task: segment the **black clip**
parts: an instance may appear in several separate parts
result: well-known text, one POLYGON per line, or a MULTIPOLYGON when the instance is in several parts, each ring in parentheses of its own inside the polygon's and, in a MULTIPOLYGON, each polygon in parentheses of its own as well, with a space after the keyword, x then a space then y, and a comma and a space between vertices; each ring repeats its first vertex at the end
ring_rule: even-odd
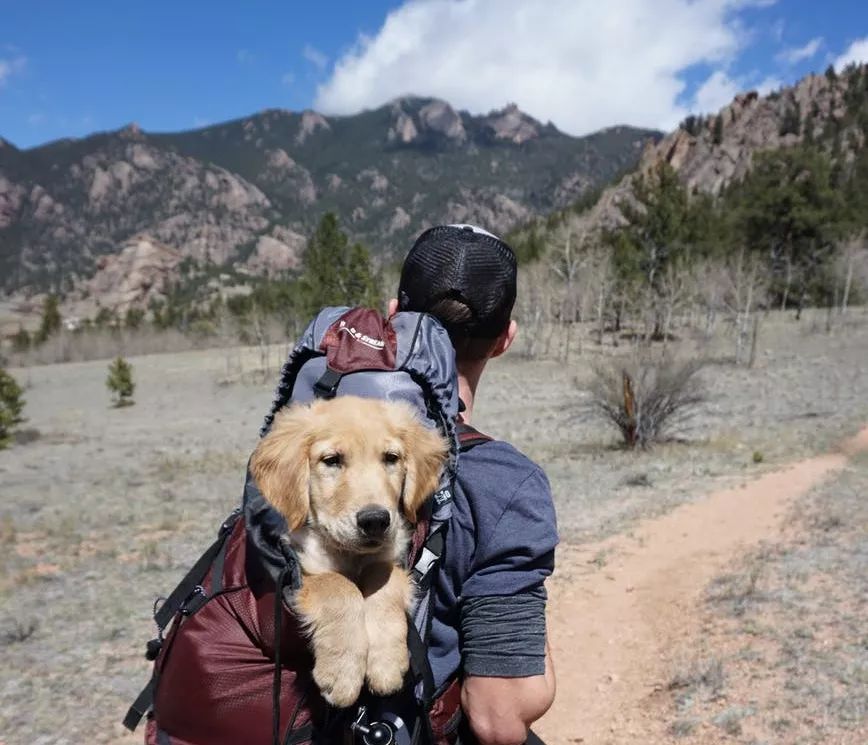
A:
POLYGON ((146 647, 145 657, 147 660, 152 662, 156 660, 161 650, 163 643, 162 632, 160 632, 159 636, 147 642, 146 647))
POLYGON ((338 385, 343 375, 343 374, 327 367, 325 371, 313 386, 316 397, 329 399, 335 397, 338 385))
POLYGON ((182 603, 179 609, 180 613, 185 616, 189 616, 200 608, 208 598, 207 594, 203 586, 197 584, 191 593, 182 603))

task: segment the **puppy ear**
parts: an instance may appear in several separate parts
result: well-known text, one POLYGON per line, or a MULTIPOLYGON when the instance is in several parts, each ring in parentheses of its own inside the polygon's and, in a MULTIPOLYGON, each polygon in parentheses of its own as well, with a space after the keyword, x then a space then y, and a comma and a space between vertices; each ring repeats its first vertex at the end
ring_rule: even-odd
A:
POLYGON ((309 510, 309 481, 310 477, 309 450, 311 443, 311 412, 308 407, 296 406, 278 414, 269 433, 260 441, 251 459, 251 472, 261 493, 285 518, 291 532, 305 523, 309 510))
POLYGON ((426 501, 434 492, 439 484, 441 472, 446 462, 448 451, 447 443, 437 432, 426 427, 415 419, 412 414, 408 414, 412 421, 405 426, 402 433, 406 462, 406 470, 402 500, 404 514, 411 523, 415 523, 418 510, 424 505, 426 501))

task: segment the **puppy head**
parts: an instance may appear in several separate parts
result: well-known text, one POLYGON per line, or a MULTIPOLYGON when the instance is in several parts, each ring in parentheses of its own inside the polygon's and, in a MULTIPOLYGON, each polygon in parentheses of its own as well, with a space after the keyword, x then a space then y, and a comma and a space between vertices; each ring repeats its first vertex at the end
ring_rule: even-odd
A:
POLYGON ((260 442, 251 460, 252 474, 260 490, 269 502, 284 515, 291 530, 307 525, 342 550, 358 553, 372 553, 394 544, 404 521, 415 522, 418 511, 436 488, 449 450, 443 438, 423 425, 408 407, 399 403, 345 396, 329 400, 318 400, 309 405, 294 405, 277 416, 270 432, 260 442))

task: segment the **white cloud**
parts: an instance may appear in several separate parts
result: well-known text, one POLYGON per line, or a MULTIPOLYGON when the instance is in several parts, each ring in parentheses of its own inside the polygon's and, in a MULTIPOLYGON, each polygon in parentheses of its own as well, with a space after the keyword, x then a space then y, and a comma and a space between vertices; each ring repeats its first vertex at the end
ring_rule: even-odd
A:
POLYGON ((761 96, 765 96, 772 92, 780 89, 784 84, 780 78, 773 76, 768 76, 761 81, 756 87, 756 89, 761 96))
MULTIPOLYGON (((552 121, 569 133, 580 134, 618 123, 671 128, 688 112, 680 102, 685 91, 684 70, 699 63, 724 70, 748 41, 738 11, 749 5, 767 5, 769 0, 620 0, 616 4, 589 0, 549 0, 531 3, 526 0, 410 0, 389 14, 376 36, 363 38, 336 62, 332 76, 318 88, 315 106, 326 113, 345 114, 376 106, 390 99, 411 93, 441 97, 459 108, 484 113, 512 101, 537 119, 552 121)), ((706 80, 703 101, 717 101, 725 87, 723 73, 706 80)))
POLYGON ((733 98, 743 86, 723 71, 714 71, 702 84, 695 93, 692 110, 700 114, 715 113, 721 108, 731 102, 733 98))
POLYGON ((841 70, 851 64, 868 63, 868 35, 864 38, 854 41, 843 54, 838 57, 833 63, 836 70, 841 70))
POLYGON ((786 64, 793 65, 810 58, 814 57, 818 52, 824 41, 823 37, 815 37, 800 47, 792 47, 784 49, 775 56, 777 60, 786 64))
POLYGON ((320 72, 324 71, 328 64, 329 60, 328 56, 308 43, 306 44, 302 51, 302 56, 316 67, 320 72))
POLYGON ((288 87, 293 85, 296 81, 296 77, 294 73, 290 72, 285 72, 281 78, 281 82, 283 85, 288 87))
POLYGON ((27 63, 27 58, 20 55, 13 58, 0 59, 0 88, 4 87, 11 77, 23 71, 27 63))

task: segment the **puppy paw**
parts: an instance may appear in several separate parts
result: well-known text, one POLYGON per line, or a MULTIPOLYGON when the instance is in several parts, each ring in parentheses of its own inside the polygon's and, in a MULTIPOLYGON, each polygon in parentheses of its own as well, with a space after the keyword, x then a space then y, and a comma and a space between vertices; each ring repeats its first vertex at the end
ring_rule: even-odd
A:
POLYGON ((333 706, 340 708, 346 708, 355 703, 359 697, 365 678, 365 651, 353 651, 347 650, 341 654, 321 653, 315 654, 315 661, 313 669, 313 677, 319 688, 324 699, 333 706))
POLYGON ((404 638, 390 640, 370 640, 367 661, 366 681, 371 692, 377 695, 389 695, 397 692, 402 688, 405 676, 409 668, 409 656, 404 638))

